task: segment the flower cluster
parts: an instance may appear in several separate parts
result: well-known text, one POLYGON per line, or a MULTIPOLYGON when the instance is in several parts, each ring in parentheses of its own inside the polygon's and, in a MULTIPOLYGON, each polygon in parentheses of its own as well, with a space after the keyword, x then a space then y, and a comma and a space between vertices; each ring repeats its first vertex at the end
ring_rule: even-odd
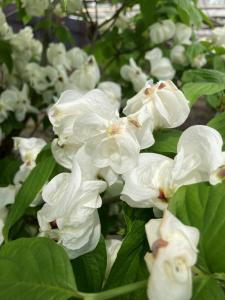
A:
POLYGON ((148 297, 152 300, 162 300, 166 299, 181 300, 190 300, 192 296, 192 274, 191 267, 197 262, 197 246, 199 239, 199 230, 190 226, 186 226, 182 223, 168 211, 166 209, 162 219, 151 219, 146 225, 146 233, 152 253, 147 253, 145 259, 149 270, 151 274, 148 286, 148 297))
POLYGON ((155 23, 149 27, 149 34, 152 45, 150 50, 145 53, 145 60, 148 60, 150 64, 150 71, 148 75, 142 68, 137 65, 133 58, 130 59, 129 64, 122 66, 120 72, 123 79, 132 83, 134 89, 137 93, 142 88, 149 77, 153 77, 159 80, 172 80, 175 76, 176 72, 176 68, 185 67, 191 63, 191 66, 195 68, 202 68, 207 62, 205 54, 201 51, 196 53, 191 62, 190 62, 186 53, 187 47, 193 44, 193 29, 182 23, 175 23, 170 19, 155 23), (169 50, 163 51, 164 48, 169 50))
MULTIPOLYGON (((3 241, 3 234, 2 232, 4 225, 5 220, 8 214, 7 206, 14 203, 16 195, 23 183, 29 175, 31 171, 35 168, 36 164, 36 160, 38 155, 47 143, 43 139, 39 138, 28 138, 14 137, 14 150, 19 152, 20 157, 22 162, 18 170, 15 174, 13 179, 13 183, 5 187, 0 187, 0 196, 1 200, 0 213, 0 246, 3 241)), ((40 192, 33 201, 30 206, 36 206, 42 202, 42 198, 40 192)))
POLYGON ((52 144, 52 152, 57 162, 71 170, 71 173, 59 174, 48 183, 43 192, 43 198, 46 203, 38 214, 41 234, 52 237, 65 247, 71 257, 75 257, 92 249, 96 246, 100 236, 99 221, 97 215, 97 208, 101 206, 101 199, 99 194, 107 188, 107 184, 112 185, 121 173, 124 178, 134 170, 138 165, 141 149, 145 149, 154 144, 153 132, 154 128, 172 128, 180 125, 185 121, 190 111, 187 99, 179 89, 170 81, 162 81, 154 85, 150 82, 146 83, 145 87, 136 95, 128 101, 124 111, 125 117, 120 117, 118 109, 117 89, 110 88, 105 84, 105 92, 97 88, 80 97, 74 90, 65 91, 54 105, 49 109, 49 118, 57 137, 52 144), (76 233, 77 228, 81 228, 85 234, 80 237, 76 233), (63 201, 63 209, 59 208, 63 201), (80 243, 76 242, 79 237, 80 243), (104 179, 99 182, 99 178, 104 179), (64 195, 69 195, 66 199, 64 195))

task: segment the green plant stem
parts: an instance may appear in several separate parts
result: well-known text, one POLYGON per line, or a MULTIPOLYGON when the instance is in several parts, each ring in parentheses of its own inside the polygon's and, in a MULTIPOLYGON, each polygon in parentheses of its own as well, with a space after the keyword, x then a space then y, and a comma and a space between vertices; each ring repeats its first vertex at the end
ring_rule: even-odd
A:
POLYGON ((102 300, 111 299, 115 297, 130 293, 134 291, 142 288, 146 288, 147 284, 147 282, 145 279, 144 281, 140 281, 135 283, 133 283, 123 286, 112 289, 97 293, 89 293, 91 294, 85 293, 77 293, 85 300, 102 300))
POLYGON ((205 273, 200 270, 200 269, 195 266, 192 267, 192 272, 197 275, 202 276, 207 275, 205 273))

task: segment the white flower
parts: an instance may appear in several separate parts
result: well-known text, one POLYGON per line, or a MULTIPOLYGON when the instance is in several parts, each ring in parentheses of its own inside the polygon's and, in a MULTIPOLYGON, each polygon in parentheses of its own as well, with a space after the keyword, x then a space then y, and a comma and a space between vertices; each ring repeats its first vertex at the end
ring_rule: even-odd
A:
POLYGON ((176 64, 179 64, 184 66, 188 64, 188 60, 186 55, 185 52, 186 51, 184 47, 185 46, 179 45, 174 46, 171 50, 170 55, 170 57, 172 62, 176 64))
POLYGON ((141 153, 139 157, 137 166, 130 171, 123 175, 123 177, 125 184, 121 194, 122 194, 121 199, 126 202, 133 207, 156 207, 160 209, 166 208, 168 204, 169 198, 174 192, 174 188, 171 182, 171 174, 173 166, 173 160, 165 156, 159 154, 149 153, 141 153))
MULTIPOLYGON (((193 173, 189 176, 191 180, 195 182, 204 181, 210 181, 211 184, 216 184, 222 181, 225 177, 225 152, 222 152, 223 141, 221 136, 218 131, 210 127, 201 125, 196 125, 190 127, 184 131, 179 140, 177 148, 178 153, 177 156, 177 160, 181 160, 182 158, 186 158, 186 165, 187 171, 192 165, 193 173)), ((179 174, 179 169, 176 176, 179 174)))
POLYGON ((113 105, 117 105, 116 106, 118 109, 120 107, 121 97, 121 89, 120 85, 115 83, 111 81, 103 81, 105 82, 101 82, 98 86, 98 89, 102 90, 108 97, 108 98, 113 105))
POLYGON ((36 162, 35 162, 38 155, 46 144, 46 143, 43 139, 39 138, 27 138, 15 137, 13 138, 14 142, 14 149, 18 151, 23 162, 23 164, 22 164, 17 172, 14 177, 14 184, 20 184, 24 182, 30 173, 32 169, 36 166, 36 162))
POLYGON ((175 71, 169 59, 161 56, 163 55, 161 49, 157 48, 153 48, 155 49, 148 51, 145 55, 145 59, 149 60, 151 67, 151 75, 155 77, 160 80, 168 80, 172 79, 175 75, 175 71))
POLYGON ((87 55, 85 51, 80 48, 76 47, 75 47, 71 49, 67 52, 67 57, 69 61, 71 68, 74 69, 80 68, 85 62, 86 61, 88 56, 87 55))
POLYGON ((89 56, 81 66, 70 75, 69 79, 71 83, 73 83, 75 88, 78 88, 82 90, 87 91, 91 90, 95 88, 100 79, 100 70, 98 65, 94 57, 95 56, 89 56))
POLYGON ((150 36, 151 40, 154 44, 158 44, 168 40, 172 38, 174 36, 175 32, 175 25, 173 21, 171 20, 163 20, 165 21, 155 23, 151 26, 150 27, 150 36))
POLYGON ((13 35, 13 31, 11 27, 5 22, 5 23, 0 26, 0 37, 5 40, 10 40, 13 35))
POLYGON ((220 135, 216 130, 206 126, 198 125, 189 128, 184 131, 179 140, 177 148, 177 154, 174 159, 158 154, 150 153, 143 153, 139 155, 139 159, 136 167, 130 172, 122 175, 125 181, 121 199, 131 206, 136 207, 156 207, 162 210, 166 208, 170 199, 179 187, 190 184, 206 181, 210 181, 211 184, 216 184, 222 181, 225 177, 225 152, 222 152, 223 141, 220 135))
POLYGON ((158 127, 171 128, 179 126, 186 120, 190 111, 189 105, 187 100, 182 92, 170 81, 161 81, 154 85, 150 82, 147 82, 144 88, 132 98, 128 100, 124 112, 127 116, 141 111, 148 115, 152 120, 154 124, 154 128, 158 127))
POLYGON ((104 118, 96 112, 87 114, 77 119, 74 123, 74 135, 80 142, 85 144, 87 153, 92 157, 93 164, 99 168, 111 167, 115 173, 121 174, 130 170, 136 165, 140 147, 134 132, 131 127, 128 120, 125 118, 114 117, 113 119, 106 117, 104 118))
POLYGON ((21 0, 23 8, 24 6, 28 15, 33 16, 43 16, 44 13, 47 8, 48 8, 49 4, 49 0, 31 0, 33 1, 27 0, 21 0))
POLYGON ((123 65, 120 71, 121 76, 123 79, 131 82, 135 91, 138 92, 144 85, 147 79, 147 75, 143 72, 141 68, 137 66, 137 65, 133 58, 132 57, 129 61, 129 65, 123 65))
POLYGON ((105 275, 105 280, 107 279, 109 275, 113 265, 117 257, 117 255, 121 247, 122 243, 122 241, 117 239, 106 239, 105 242, 106 246, 107 258, 107 263, 105 275))
POLYGON ((97 210, 101 205, 101 198, 99 193, 103 192, 107 185, 102 181, 95 180, 91 181, 83 181, 80 167, 75 160, 71 173, 62 173, 53 178, 45 187, 42 194, 44 201, 46 202, 42 208, 38 213, 38 220, 40 227, 40 236, 47 236, 55 240, 65 248, 71 258, 73 259, 94 249, 99 241, 100 235, 100 224, 97 210))
POLYGON ((48 48, 47 51, 47 57, 50 64, 55 67, 58 65, 62 65, 63 66, 67 69, 70 69, 70 63, 67 56, 66 50, 64 44, 60 43, 51 43, 48 48))
POLYGON ((192 65, 192 67, 200 68, 207 64, 207 62, 206 57, 204 53, 200 53, 202 54, 199 54, 195 57, 194 58, 191 65, 192 65))
POLYGON ((7 119, 9 111, 13 111, 13 105, 11 100, 14 98, 14 92, 10 90, 6 90, 1 94, 0 99, 0 123, 1 123, 6 119, 7 119))
POLYGON ((34 163, 38 155, 46 144, 46 143, 43 139, 39 138, 29 138, 15 137, 13 138, 14 142, 14 149, 19 151, 22 161, 28 165, 34 163))
POLYGON ((73 139, 73 138, 68 139, 66 142, 61 144, 59 139, 57 138, 55 138, 52 142, 51 147, 52 153, 55 159, 59 164, 68 169, 71 169, 74 157, 74 156, 79 149, 82 145, 82 144, 74 142, 73 139))
POLYGON ((1 201, 0 202, 0 245, 4 242, 3 232, 2 232, 5 222, 8 212, 7 205, 10 204, 14 203, 15 199, 15 189, 13 185, 10 185, 6 187, 0 187, 0 197, 1 201))
POLYGON ((221 27, 217 27, 212 30, 212 39, 215 44, 215 45, 220 46, 224 46, 225 44, 225 26, 221 27))
POLYGON ((175 39, 176 43, 179 44, 190 45, 191 43, 190 39, 192 34, 192 29, 186 25, 182 23, 178 23, 176 24, 175 39))
POLYGON ((19 60, 28 61, 33 57, 39 56, 41 54, 42 48, 42 44, 38 41, 33 38, 33 32, 31 27, 25 27, 18 32, 20 33, 13 34, 13 35, 10 39, 10 43, 12 44, 13 48, 13 53, 14 59, 15 61, 19 60))
MULTIPOLYGON (((62 93, 58 101, 50 108, 49 113, 49 119, 53 126, 54 132, 59 135, 60 139, 60 145, 66 143, 69 138, 73 135, 73 129, 76 118, 81 117, 88 112, 97 112, 103 117, 113 118, 114 116, 118 114, 117 110, 115 106, 111 105, 110 101, 107 101, 107 97, 101 90, 96 89, 91 91, 80 97, 80 93, 77 93, 77 90, 69 90, 62 93)), ((73 143, 79 143, 75 137, 73 143)))
POLYGON ((67 0, 66 5, 66 6, 68 13, 75 13, 77 11, 82 9, 83 4, 82 0, 67 0))
POLYGON ((148 298, 152 300, 190 300, 192 296, 192 274, 191 267, 196 264, 198 251, 197 246, 199 239, 199 230, 194 227, 184 225, 168 211, 166 210, 162 219, 151 219, 146 225, 146 233, 152 253, 147 253, 145 259, 150 273, 151 273, 148 285, 148 298))

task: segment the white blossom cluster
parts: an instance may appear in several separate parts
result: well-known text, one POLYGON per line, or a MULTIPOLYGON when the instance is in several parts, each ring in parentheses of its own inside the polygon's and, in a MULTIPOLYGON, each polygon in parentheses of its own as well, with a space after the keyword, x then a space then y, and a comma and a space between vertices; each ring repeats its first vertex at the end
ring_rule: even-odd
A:
MULTIPOLYGON (((3 229, 5 220, 8 214, 7 205, 15 203, 15 198, 21 186, 36 165, 36 159, 41 150, 43 149, 46 143, 43 139, 39 138, 28 138, 14 137, 14 149, 19 152, 20 157, 23 163, 20 165, 19 169, 15 174, 13 180, 13 184, 9 185, 5 187, 0 187, 0 196, 1 200, 0 213, 0 246, 4 240, 2 231, 3 229)), ((41 203, 41 195, 40 192, 30 205, 35 206, 41 203)))
MULTIPOLYGON (((32 28, 28 26, 16 33, 14 33, 11 27, 7 24, 5 16, 0 8, 0 39, 9 42, 12 48, 13 68, 11 73, 4 64, 0 70, 1 74, 0 79, 0 87, 3 91, 0 94, 0 123, 4 122, 8 118, 10 113, 14 113, 15 118, 20 122, 25 120, 27 113, 33 113, 37 114, 39 110, 31 104, 31 98, 34 91, 45 106, 44 111, 49 104, 51 104, 64 90, 71 89, 75 90, 77 97, 80 97, 96 87, 106 92, 113 101, 118 101, 118 106, 121 98, 121 89, 119 85, 110 81, 100 82, 100 70, 94 56, 88 54, 77 46, 67 51, 63 43, 50 43, 46 51, 46 55, 47 63, 43 66, 42 61, 44 53, 42 43, 34 38, 32 28)), ((68 0, 68 8, 70 5, 68 0)))
POLYGON ((72 259, 95 248, 100 237, 100 225, 97 210, 102 204, 100 195, 108 186, 113 184, 121 174, 125 179, 138 165, 141 149, 146 149, 155 143, 152 132, 156 128, 170 128, 178 126, 185 121, 190 111, 188 102, 181 91, 170 81, 162 81, 154 85, 149 82, 138 94, 128 101, 124 111, 125 117, 119 117, 117 91, 106 87, 105 92, 99 89, 94 89, 82 96, 77 95, 76 91, 70 90, 64 92, 56 103, 49 109, 49 118, 57 137, 52 144, 52 152, 57 162, 71 170, 71 172, 59 174, 48 183, 43 191, 44 206, 38 213, 41 235, 52 237, 62 244, 72 259))
MULTIPOLYGON (((150 74, 148 74, 140 68, 132 58, 130 60, 128 65, 123 65, 120 72, 123 79, 132 83, 134 89, 137 93, 143 87, 146 81, 150 76, 160 80, 171 80, 175 77, 176 71, 173 64, 185 67, 189 64, 188 58, 186 54, 186 47, 192 44, 193 42, 192 38, 193 32, 192 28, 182 23, 175 23, 170 19, 155 23, 149 27, 149 34, 153 49, 146 51, 145 58, 150 64, 150 74), (161 46, 165 43, 169 43, 169 57, 165 56, 161 48, 153 46, 157 45, 161 46)), ((194 56, 191 66, 195 68, 202 68, 207 62, 204 52, 194 56)))
MULTIPOLYGON (((180 90, 170 81, 161 81, 154 85, 148 81, 143 89, 128 101, 123 111, 126 117, 120 117, 118 110, 119 106, 116 97, 116 91, 110 90, 104 92, 98 89, 92 90, 80 97, 73 90, 65 91, 58 100, 49 110, 49 118, 57 137, 52 144, 52 151, 55 158, 59 163, 70 170, 55 177, 44 187, 42 195, 45 203, 38 213, 38 219, 40 227, 40 235, 50 237, 63 246, 71 258, 75 258, 94 249, 99 241, 101 229, 97 210, 102 204, 101 194, 120 177, 124 182, 121 199, 133 207, 147 208, 151 207, 164 212, 163 218, 150 221, 146 226, 146 230, 152 254, 146 254, 146 261, 151 273, 149 284, 148 295, 151 300, 158 300, 165 299, 165 294, 170 299, 190 299, 192 292, 192 276, 191 267, 197 262, 197 245, 199 238, 199 233, 197 229, 184 225, 166 210, 170 199, 178 188, 184 185, 207 181, 214 185, 222 181, 225 176, 225 155, 222 151, 223 141, 219 133, 214 129, 207 126, 199 125, 191 126, 182 133, 177 146, 177 154, 174 159, 155 153, 139 153, 154 144, 153 130, 160 128, 173 128, 182 124, 186 119, 190 111, 188 101, 180 90), (160 277, 165 286, 165 290, 160 289, 156 282, 160 277)), ((121 243, 117 242, 109 242, 109 252, 112 258, 108 263, 112 266, 121 243)))

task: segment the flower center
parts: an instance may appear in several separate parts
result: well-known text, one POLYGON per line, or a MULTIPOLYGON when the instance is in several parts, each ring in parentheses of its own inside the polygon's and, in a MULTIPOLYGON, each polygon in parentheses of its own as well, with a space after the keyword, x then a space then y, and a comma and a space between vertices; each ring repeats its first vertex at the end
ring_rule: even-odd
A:
POLYGON ((108 135, 112 136, 114 135, 121 134, 123 130, 123 126, 121 126, 121 125, 117 123, 114 123, 110 125, 109 126, 107 129, 107 131, 108 135))

